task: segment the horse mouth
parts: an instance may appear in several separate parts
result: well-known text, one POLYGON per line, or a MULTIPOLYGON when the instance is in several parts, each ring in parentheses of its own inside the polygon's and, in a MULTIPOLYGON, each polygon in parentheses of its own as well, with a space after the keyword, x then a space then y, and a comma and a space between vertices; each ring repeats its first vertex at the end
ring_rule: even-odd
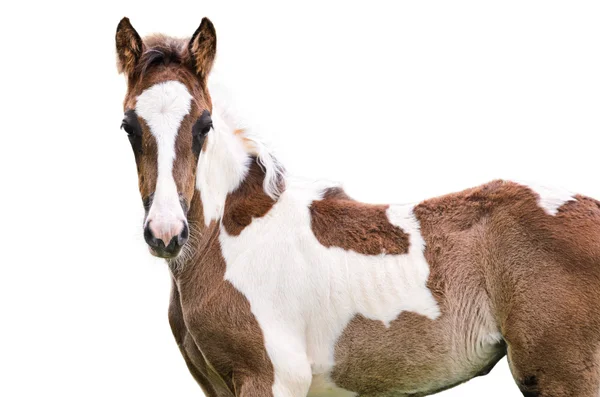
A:
POLYGON ((177 250, 173 252, 160 249, 156 249, 152 247, 148 246, 148 249, 151 254, 152 255, 159 258, 168 259, 172 259, 176 258, 179 254, 181 249, 177 249, 177 250))

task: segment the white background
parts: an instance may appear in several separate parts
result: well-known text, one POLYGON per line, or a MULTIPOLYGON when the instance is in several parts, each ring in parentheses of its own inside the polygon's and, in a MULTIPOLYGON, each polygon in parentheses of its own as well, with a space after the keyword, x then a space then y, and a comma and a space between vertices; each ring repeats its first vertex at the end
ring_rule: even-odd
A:
MULTIPOLYGON (((125 133, 119 130, 125 85, 115 68, 114 33, 121 16, 128 15, 141 36, 158 31, 180 36, 191 36, 203 16, 212 18, 218 33, 218 66, 222 78, 291 173, 344 181, 349 193, 359 199, 377 202, 409 202, 461 189, 501 177, 543 182, 600 198, 599 162, 600 104, 600 11, 594 2, 512 1, 430 1, 395 3, 365 2, 361 5, 298 2, 294 5, 189 1, 182 3, 171 0, 155 4, 149 1, 108 3, 13 2, 0 12, 2 81, 0 92, 2 126, 0 148, 1 201, 0 238, 2 245, 0 284, 0 396, 198 396, 201 392, 189 375, 170 332, 166 316, 170 284, 166 265, 148 254, 141 234, 142 209, 133 157, 125 133)), ((504 359, 491 374, 445 392, 440 396, 519 396, 504 359)))

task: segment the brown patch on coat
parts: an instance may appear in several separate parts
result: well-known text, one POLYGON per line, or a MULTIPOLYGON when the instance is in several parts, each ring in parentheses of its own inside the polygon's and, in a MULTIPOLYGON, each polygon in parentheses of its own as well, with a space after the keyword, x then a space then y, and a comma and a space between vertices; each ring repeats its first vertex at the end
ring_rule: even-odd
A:
MULTIPOLYGON (((505 181, 495 181, 485 185, 454 194, 426 201, 415 208, 427 246, 426 257, 432 268, 431 284, 438 293, 446 293, 450 283, 459 283, 449 272, 467 261, 479 284, 478 289, 486 292, 491 310, 508 346, 508 352, 515 380, 526 395, 581 396, 596 396, 600 387, 597 371, 599 363, 591 356, 600 342, 600 307, 597 302, 600 290, 600 208, 597 201, 583 196, 576 196, 576 200, 564 203, 555 215, 549 215, 539 206, 537 194, 528 187, 505 181), (442 266, 448 270, 438 274, 435 269, 442 266)), ((465 275, 458 271, 464 282, 465 275)))
POLYGON ((264 172, 259 165, 256 158, 253 158, 246 177, 237 189, 228 195, 225 202, 224 214, 222 220, 223 227, 229 235, 238 236, 244 228, 250 225, 253 219, 263 217, 272 207, 276 202, 265 193, 263 186, 265 176, 264 172))
POLYGON ((526 395, 581 396, 596 396, 600 387, 597 371, 598 364, 591 355, 600 340, 600 308, 597 303, 600 289, 600 209, 596 200, 581 196, 562 205, 555 216, 546 213, 539 205, 537 194, 526 186, 504 181, 496 181, 455 194, 426 201, 415 208, 427 246, 426 257, 432 267, 432 283, 437 291, 444 294, 453 278, 445 272, 437 276, 433 269, 438 266, 454 269, 467 259, 470 268, 479 273, 479 288, 488 294, 491 309, 507 343, 512 368, 517 383, 526 395))
POLYGON ((392 254, 403 254, 408 253, 409 245, 409 236, 400 228, 390 223, 386 213, 389 205, 377 205, 361 203, 351 199, 339 188, 325 190, 322 200, 315 201, 310 205, 311 223, 312 231, 319 242, 326 247, 333 246, 367 255, 392 254))
MULTIPOLYGON (((331 377, 337 386, 364 395, 388 395, 391 391, 399 395, 422 396, 436 393, 454 386, 476 376, 481 368, 495 363, 505 354, 502 344, 486 358, 475 359, 470 363, 466 358, 464 340, 454 340, 457 334, 455 326, 465 327, 465 325, 454 324, 454 317, 449 315, 433 320, 415 313, 404 311, 387 327, 380 321, 371 320, 359 315, 354 317, 338 340, 335 351, 335 365, 331 377)), ((468 314, 476 316, 476 312, 470 312, 472 308, 467 308, 468 314)))

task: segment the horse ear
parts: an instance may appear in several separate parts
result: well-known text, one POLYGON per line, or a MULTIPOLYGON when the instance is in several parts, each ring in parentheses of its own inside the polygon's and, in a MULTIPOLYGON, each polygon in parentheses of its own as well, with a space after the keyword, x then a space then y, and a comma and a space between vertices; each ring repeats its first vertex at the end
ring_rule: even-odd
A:
POLYGON ((124 73, 128 75, 132 74, 142 54, 143 48, 143 43, 141 38, 131 24, 128 18, 124 17, 118 25, 116 33, 117 67, 118 66, 119 73, 124 73))
POLYGON ((211 70, 216 53, 216 33, 213 23, 207 18, 203 18, 200 25, 193 35, 188 45, 188 49, 190 56, 192 65, 194 70, 201 79, 206 80, 207 77, 211 70))

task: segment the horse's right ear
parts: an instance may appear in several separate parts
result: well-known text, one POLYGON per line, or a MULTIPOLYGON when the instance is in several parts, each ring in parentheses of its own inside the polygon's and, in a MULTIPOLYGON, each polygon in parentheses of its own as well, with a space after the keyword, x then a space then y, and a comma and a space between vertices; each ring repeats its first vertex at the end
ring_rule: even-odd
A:
POLYGON ((143 51, 143 43, 141 38, 131 24, 128 18, 124 17, 118 25, 116 33, 116 40, 117 62, 119 73, 124 73, 128 75, 134 74, 133 73, 143 51))

